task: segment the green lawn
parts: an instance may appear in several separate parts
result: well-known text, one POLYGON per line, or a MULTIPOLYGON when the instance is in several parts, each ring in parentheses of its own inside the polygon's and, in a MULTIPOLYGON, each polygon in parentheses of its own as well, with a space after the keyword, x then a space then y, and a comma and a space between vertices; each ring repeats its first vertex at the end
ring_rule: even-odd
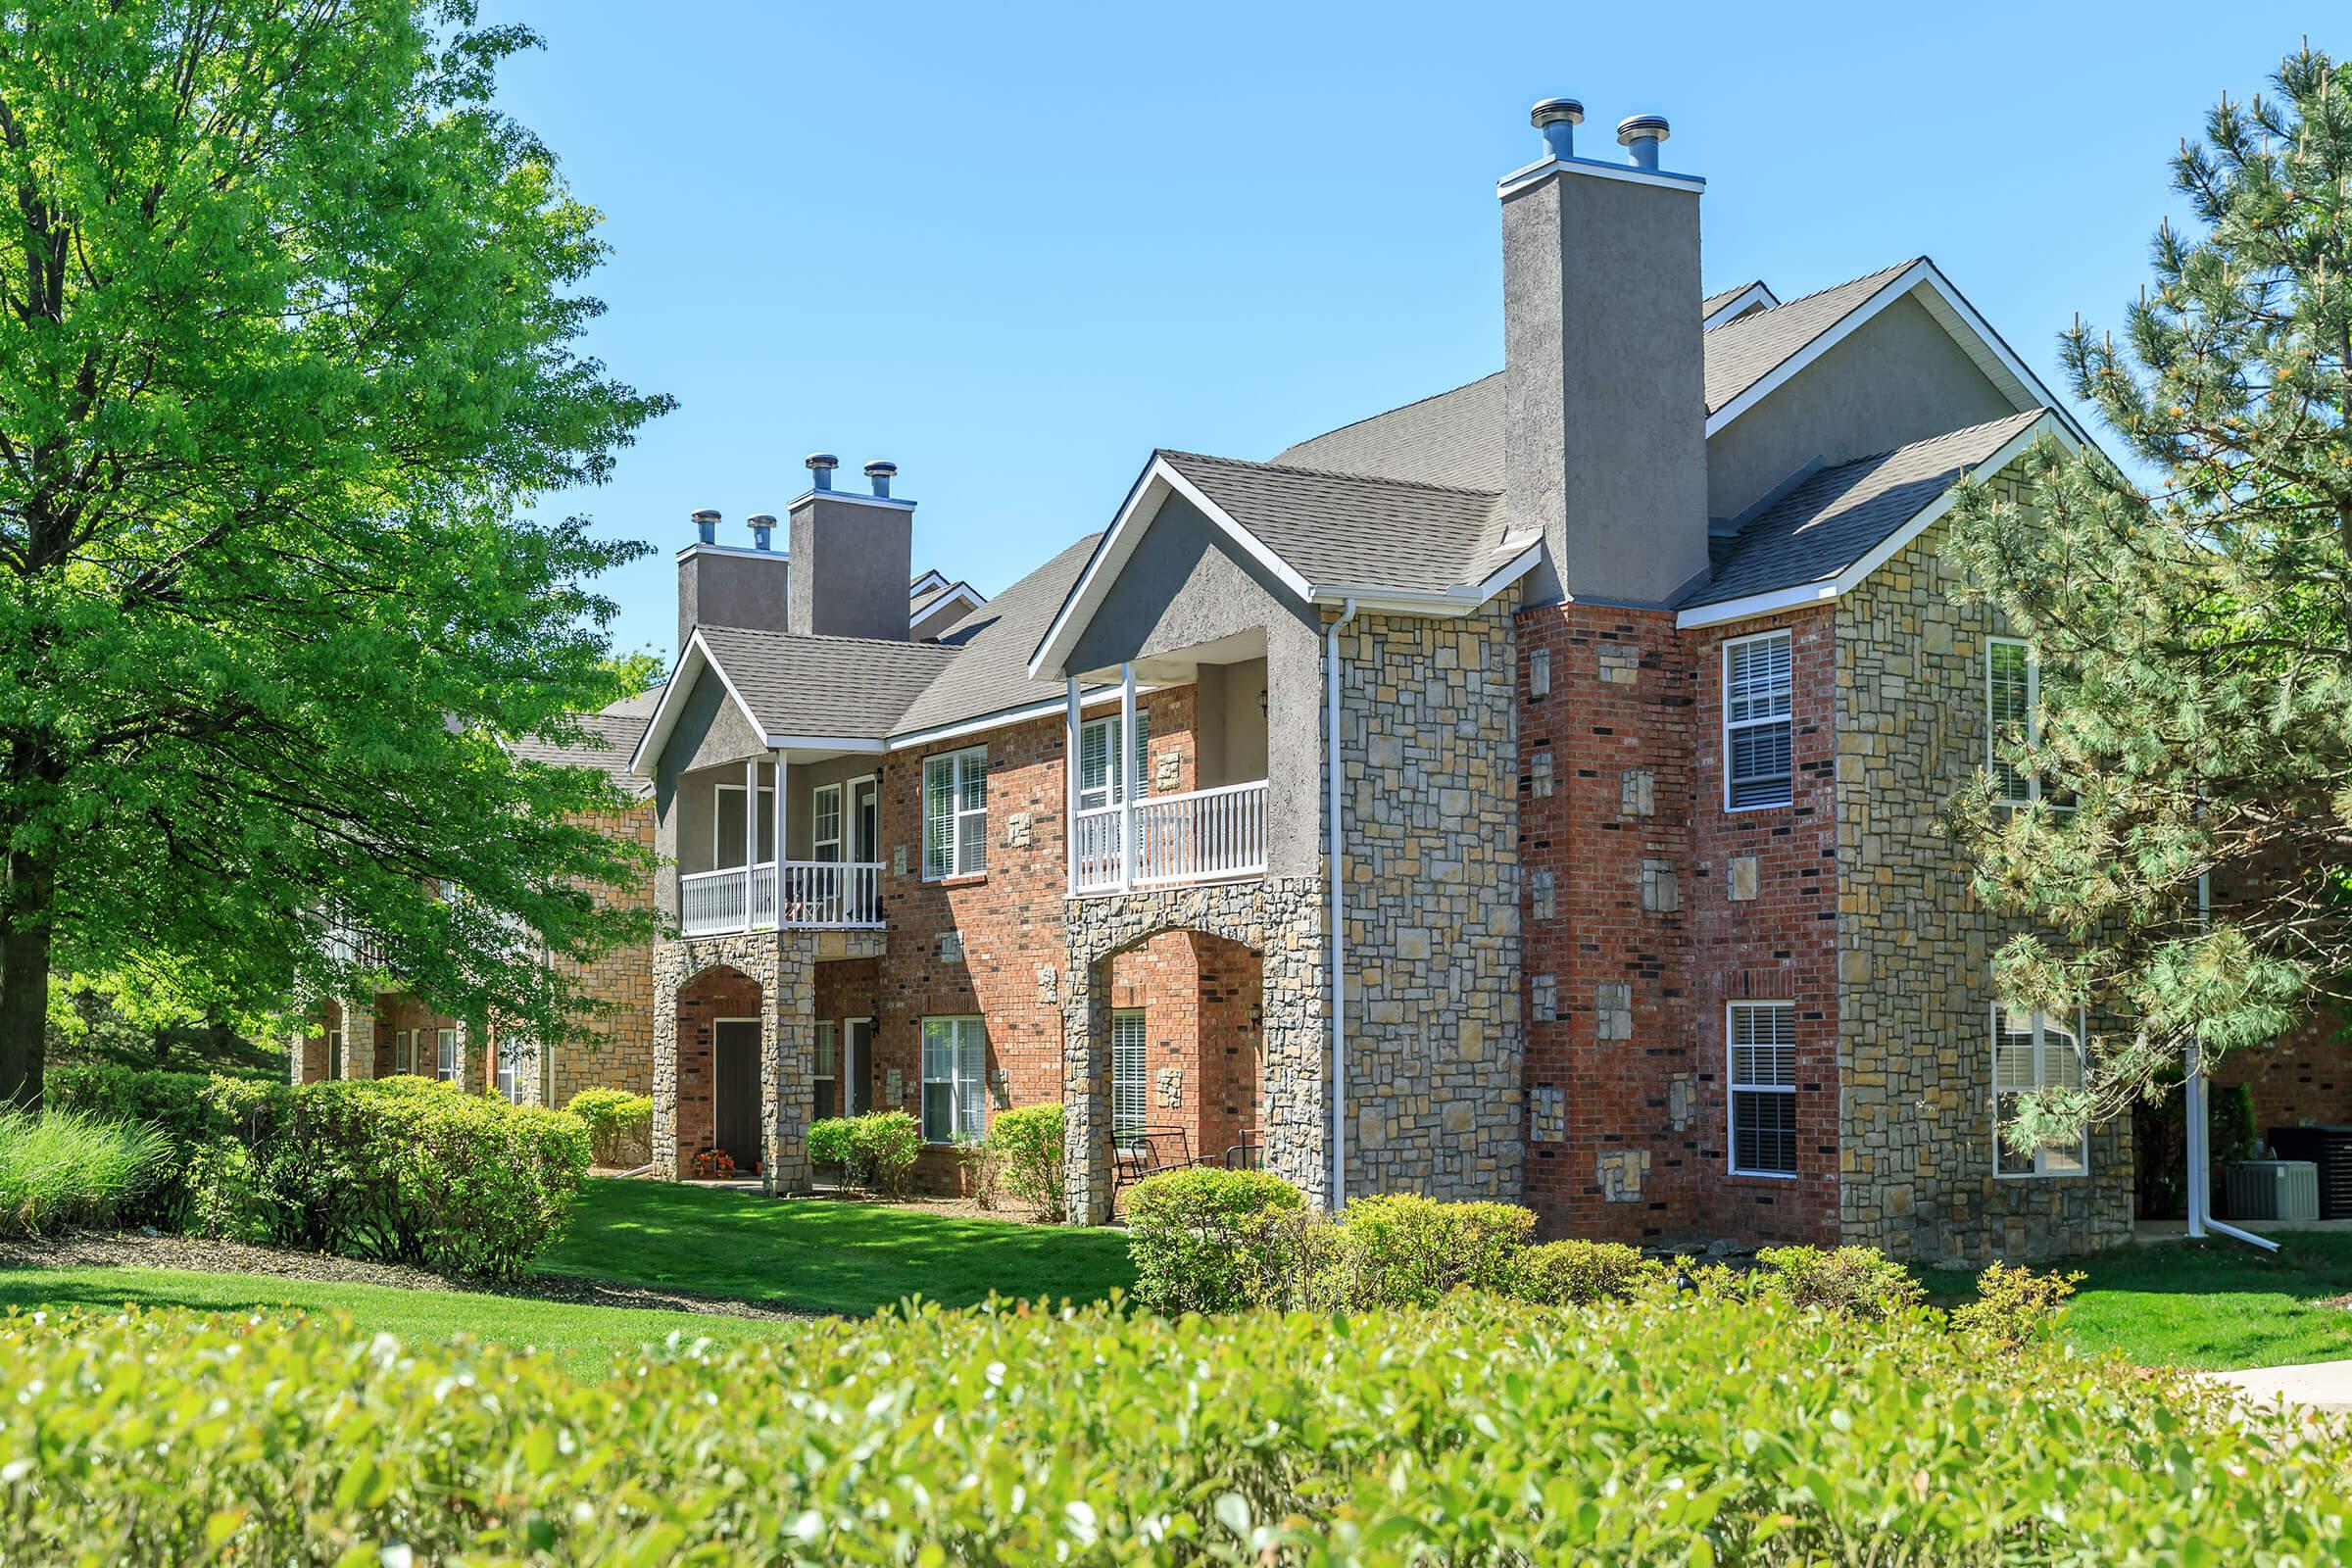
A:
POLYGON ((390 1332, 408 1342, 442 1342, 461 1332, 513 1348, 541 1349, 577 1374, 592 1375, 606 1368, 612 1354, 662 1341, 675 1331, 686 1339, 740 1342, 793 1331, 792 1324, 673 1311, 623 1309, 455 1292, 412 1291, 393 1287, 322 1282, 267 1276, 139 1268, 91 1267, 63 1269, 0 1269, 0 1312, 77 1306, 108 1311, 124 1305, 187 1307, 222 1313, 294 1308, 318 1314, 347 1313, 364 1333, 390 1332))
POLYGON ((1124 1233, 938 1214, 882 1205, 812 1200, 780 1201, 746 1193, 642 1181, 593 1179, 566 1239, 542 1261, 543 1272, 653 1285, 817 1311, 861 1315, 913 1295, 954 1306, 975 1303, 990 1296, 1092 1301, 1133 1282, 1124 1233))
MULTIPOLYGON (((2352 1310, 2318 1303, 2352 1293, 2352 1234, 2286 1233, 2275 1256, 2231 1241, 2175 1242, 2132 1247, 2050 1266, 2086 1273, 2066 1319, 2066 1336, 2079 1347, 2091 1351, 2116 1350, 2138 1364, 2229 1369, 2352 1358, 2352 1310)), ((1937 1299, 1958 1300, 1973 1295, 1968 1274, 1931 1272, 1923 1277, 1937 1299)))

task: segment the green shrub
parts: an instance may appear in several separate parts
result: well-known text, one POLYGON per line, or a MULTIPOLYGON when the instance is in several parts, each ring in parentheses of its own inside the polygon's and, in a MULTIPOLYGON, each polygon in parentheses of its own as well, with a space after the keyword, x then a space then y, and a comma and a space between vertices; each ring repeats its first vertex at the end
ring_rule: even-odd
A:
POLYGON ((1445 1202, 1414 1195, 1390 1195, 1353 1200, 1327 1233, 1312 1242, 1311 1270, 1304 1283, 1308 1298, 1296 1303, 1325 1309, 1364 1309, 1380 1306, 1431 1305, 1458 1287, 1500 1293, 1510 1286, 1514 1263, 1534 1229, 1535 1215, 1524 1207, 1496 1202, 1445 1202))
POLYGON ((2053 1338, 2067 1302, 2085 1276, 2082 1272, 2036 1274, 2025 1267, 2009 1267, 1996 1260, 1980 1273, 1977 1284, 1977 1298, 1956 1308, 1949 1317, 1954 1330, 1978 1337, 1999 1350, 2014 1351, 2030 1344, 2053 1338))
POLYGON ((1300 1192, 1273 1173, 1200 1167, 1164 1172, 1145 1179, 1126 1191, 1130 1256, 1137 1275, 1135 1298, 1150 1310, 1164 1313, 1233 1311, 1280 1298, 1299 1272, 1298 1249, 1307 1214, 1300 1192))
POLYGON ((1924 1300, 1924 1290, 1904 1267, 1871 1247, 1848 1246, 1827 1250, 1811 1247, 1761 1248, 1750 1286, 1781 1297, 1798 1307, 1816 1307, 1866 1320, 1884 1319, 1917 1306, 1924 1300))
POLYGON ((819 1119, 810 1123, 807 1141, 811 1163, 841 1166, 848 1186, 897 1195, 904 1192, 923 1147, 919 1123, 911 1113, 896 1110, 865 1113, 855 1117, 819 1119))
POLYGON ((189 1200, 185 1229, 200 1236, 258 1244, 268 1243, 279 1228, 280 1213, 262 1170, 245 1146, 233 1139, 222 1138, 195 1152, 187 1165, 189 1200))
POLYGON ((102 1225, 115 1221, 155 1178, 169 1157, 169 1143, 155 1127, 136 1121, 53 1106, 39 1114, 0 1107, 0 1234, 43 1234, 68 1226, 102 1225))
POLYGON ((986 1180, 1013 1200, 1041 1212, 1046 1219, 1057 1222, 1065 1217, 1063 1108, 1058 1102, 1030 1105, 999 1113, 989 1125, 981 1158, 986 1180))
POLYGON ((251 1147, 264 1146, 281 1122, 295 1093, 290 1085, 221 1075, 137 1070, 114 1064, 78 1063, 61 1067, 45 1076, 45 1104, 144 1123, 158 1129, 167 1144, 154 1178, 117 1216, 122 1223, 150 1223, 165 1229, 179 1229, 186 1223, 193 1195, 190 1166, 197 1152, 227 1137, 251 1147))
POLYGON ((128 1310, 0 1322, 0 1562, 601 1564, 1233 1563, 1925 1564, 2335 1563, 2352 1555, 2345 1448, 2332 1441, 2275 1442, 2247 1429, 2214 1390, 2044 1347, 1992 1360, 1922 1317, 1876 1325, 1797 1312, 1770 1297, 1694 1308, 1647 1302, 1564 1311, 1472 1298, 1346 1322, 1305 1314, 1165 1319, 1112 1310, 919 1312, 788 1325, 757 1346, 722 1350, 689 1342, 625 1357, 602 1380, 570 1377, 547 1357, 487 1348, 416 1346, 332 1321, 128 1310))
POLYGON ((588 1127, 594 1163, 611 1168, 635 1168, 651 1161, 652 1098, 610 1088, 597 1087, 583 1090, 573 1096, 566 1108, 588 1127))
POLYGON ((1669 1275, 1665 1264, 1646 1258, 1634 1247, 1616 1243, 1565 1240, 1525 1249, 1513 1260, 1506 1292, 1519 1299, 1549 1305, 1590 1305, 1599 1301, 1629 1299, 1664 1284, 1669 1275))

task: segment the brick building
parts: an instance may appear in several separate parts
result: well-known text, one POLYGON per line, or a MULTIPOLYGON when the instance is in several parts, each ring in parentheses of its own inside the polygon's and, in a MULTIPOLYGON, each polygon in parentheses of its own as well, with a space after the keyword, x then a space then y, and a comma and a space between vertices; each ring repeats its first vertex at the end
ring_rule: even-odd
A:
MULTIPOLYGON (((1544 156, 1502 179, 1503 368, 1489 377, 1292 445, 1267 463, 1156 451, 1108 520, 991 600, 911 566, 913 513, 884 463, 852 494, 821 453, 786 522, 753 517, 751 546, 721 544, 710 513, 679 555, 679 662, 627 747, 660 860, 641 1063, 656 1099, 655 1162, 674 1176, 717 1147, 781 1190, 808 1180, 807 1123, 838 1110, 903 1106, 923 1123, 929 1180, 955 1179, 955 1150, 1009 1105, 1063 1103, 1072 1213, 1099 1221, 1112 1206, 1115 1151, 1172 1138, 1193 1157, 1263 1163, 1323 1201, 1384 1190, 1526 1200, 1551 1235, 1869 1242, 1925 1261, 2064 1253, 2120 1240, 2133 1221, 2129 1127, 2021 1158, 1995 1143, 2003 1094, 2079 1075, 2082 1021, 2007 1015, 1990 985, 2001 926, 1974 904, 1939 812, 1987 762, 1997 728, 2032 723, 2033 651, 1953 594, 1938 523, 1964 480, 1997 483, 2036 438, 2086 439, 2029 368, 1924 257, 1786 302, 1761 280, 1708 295, 1700 286, 1700 179, 1660 168, 1665 122, 1638 116, 1618 127, 1623 161, 1577 154, 1577 104, 1538 105, 1544 156)), ((2352 1121, 2352 1077, 2322 1045, 2302 1043, 2257 1069, 2279 1110, 2352 1121)))

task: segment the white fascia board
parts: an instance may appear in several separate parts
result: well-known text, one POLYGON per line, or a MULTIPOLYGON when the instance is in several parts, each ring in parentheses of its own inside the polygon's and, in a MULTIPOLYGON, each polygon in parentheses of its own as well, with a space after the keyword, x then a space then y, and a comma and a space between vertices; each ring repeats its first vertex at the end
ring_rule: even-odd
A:
MULTIPOLYGON (((1066 712, 1066 699, 1058 698, 1015 709, 1005 710, 950 724, 895 735, 887 742, 887 751, 896 752, 920 748, 950 740, 960 739, 1013 724, 1066 712)), ((1115 686, 1104 686, 1081 692, 1081 710, 1119 701, 1120 689, 1115 686)), ((1138 683, 1139 696, 1161 688, 1157 686, 1138 683)))
POLYGON ((1896 530, 1833 578, 1690 609, 1677 613, 1677 629, 1710 626, 1833 600, 1852 590, 1947 514, 1957 501, 1963 485, 1976 474, 1997 473, 2018 458, 2043 433, 2051 433, 2072 448, 2082 447, 2058 410, 2048 410, 1965 473, 1896 530))
POLYGON ((930 568, 910 584, 908 590, 909 600, 928 589, 944 589, 951 586, 950 581, 937 568, 930 568))
POLYGON ((1931 286, 1922 303, 1997 384, 2010 379, 2025 391, 2023 407, 2042 407, 2051 410, 2065 425, 2067 434, 2078 447, 2096 445, 2064 405, 1933 264, 1926 262, 1931 286), (2000 368, 1997 374, 1987 364, 1988 360, 2000 368))
POLYGON ((674 729, 687 686, 706 668, 714 672, 754 732, 765 735, 760 720, 717 664, 698 628, 691 636, 663 689, 663 693, 630 760, 629 771, 634 776, 651 778, 650 763, 674 729))
POLYGON ((913 619, 928 619, 937 613, 941 609, 958 601, 967 607, 967 612, 985 608, 987 600, 966 582, 958 582, 941 591, 917 609, 910 609, 910 624, 913 619))
POLYGON ((1653 172, 1624 165, 1578 158, 1566 160, 1542 160, 1507 173, 1496 185, 1497 198, 1508 197, 1555 173, 1592 177, 1702 193, 1706 183, 1703 177, 1661 171, 1653 172))
POLYGON ((1099 545, 1027 665, 1032 679, 1059 678, 1063 662, 1069 657, 1079 631, 1099 606, 1169 494, 1182 495, 1249 556, 1303 600, 1313 601, 1312 585, 1208 498, 1156 453, 1130 492, 1112 525, 1099 545))
POLYGON ((1768 309, 1777 307, 1780 301, 1762 281, 1758 279, 1702 320, 1702 331, 1734 318, 1753 305, 1761 304, 1768 309))
POLYGON ((770 750, 797 751, 813 751, 854 754, 881 754, 888 749, 885 742, 867 737, 830 737, 762 735, 763 744, 770 750))
POLYGON ((1707 418, 1704 433, 1709 438, 1776 391, 1892 303, 1919 285, 1934 270, 1923 258, 1886 282, 1865 302, 1848 313, 1707 418))

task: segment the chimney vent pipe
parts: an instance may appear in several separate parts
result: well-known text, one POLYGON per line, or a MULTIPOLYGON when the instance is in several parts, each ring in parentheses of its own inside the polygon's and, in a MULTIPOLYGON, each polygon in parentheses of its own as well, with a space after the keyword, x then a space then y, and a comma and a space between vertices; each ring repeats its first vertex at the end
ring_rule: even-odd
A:
POLYGON ((864 465, 863 471, 870 481, 873 495, 877 498, 890 498, 891 483, 898 470, 898 465, 886 460, 873 460, 864 465))
POLYGON ((839 465, 839 459, 831 453, 818 452, 809 454, 804 462, 812 474, 813 488, 820 491, 829 491, 832 487, 832 474, 839 465))
POLYGON ((761 514, 750 515, 748 523, 753 532, 755 550, 769 551, 772 547, 772 533, 776 520, 772 514, 761 514))
POLYGON ((1643 172, 1654 172, 1659 170, 1659 148, 1670 136, 1669 122, 1662 115, 1646 114, 1629 117, 1620 122, 1617 128, 1618 143, 1627 149, 1631 165, 1643 172))
POLYGON ((703 544, 714 544, 716 540, 716 528, 722 515, 717 510, 704 509, 693 512, 692 517, 697 529, 699 542, 703 544))
POLYGON ((1573 159, 1573 129, 1584 118, 1584 106, 1574 98, 1558 97, 1541 101, 1532 107, 1531 123, 1541 131, 1554 159, 1562 161, 1573 159))

